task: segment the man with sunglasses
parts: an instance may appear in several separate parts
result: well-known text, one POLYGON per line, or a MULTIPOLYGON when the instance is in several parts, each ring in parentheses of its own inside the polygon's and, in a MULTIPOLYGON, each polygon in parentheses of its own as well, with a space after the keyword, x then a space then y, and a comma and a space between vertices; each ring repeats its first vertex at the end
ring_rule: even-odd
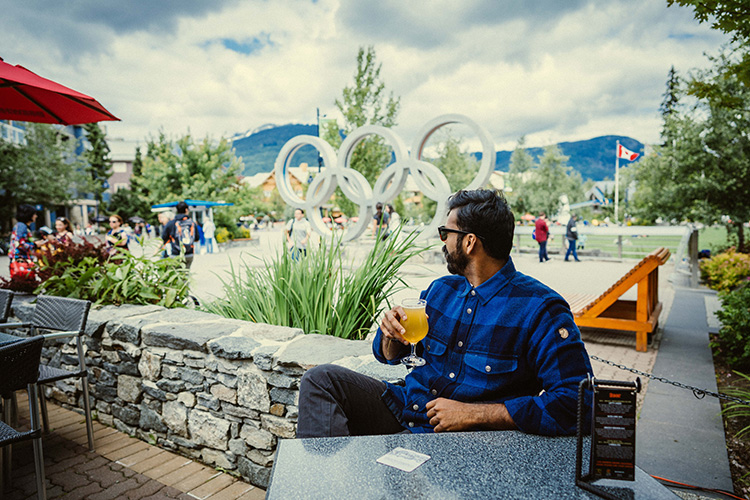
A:
MULTIPOLYGON (((561 296, 538 281, 517 271, 510 256, 515 223, 511 210, 501 193, 493 190, 458 191, 450 198, 447 222, 438 230, 450 275, 437 279, 419 296, 427 302, 429 334, 417 347, 426 364, 410 371, 402 385, 379 381, 338 366, 322 365, 309 370, 301 381, 297 437, 314 437, 407 432, 432 432, 501 429, 518 429, 525 432, 548 435, 575 434, 578 384, 593 372, 568 305, 561 296)), ((404 330, 399 320, 405 317, 405 310, 398 306, 385 313, 373 342, 374 356, 383 363, 396 364, 408 353, 408 343, 403 337, 404 330)))

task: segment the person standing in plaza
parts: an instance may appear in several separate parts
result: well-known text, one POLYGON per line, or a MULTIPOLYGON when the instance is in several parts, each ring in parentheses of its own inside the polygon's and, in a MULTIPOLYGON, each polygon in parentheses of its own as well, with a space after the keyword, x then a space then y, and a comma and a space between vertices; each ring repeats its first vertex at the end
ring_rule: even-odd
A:
POLYGON ((207 253, 213 253, 214 241, 216 226, 210 218, 207 218, 203 225, 203 231, 205 240, 205 244, 207 253))
POLYGON ((549 230, 545 212, 541 212, 535 223, 535 238, 539 246, 539 262, 545 262, 550 260, 547 253, 547 243, 549 235, 549 230))
POLYGON ((309 222, 304 216, 304 211, 300 208, 296 208, 294 214, 294 218, 289 221, 286 226, 286 239, 294 260, 298 259, 300 255, 306 256, 306 248, 311 232, 311 226, 309 222))
POLYGON ((34 206, 26 204, 18 206, 16 217, 17 222, 12 232, 8 254, 10 261, 10 275, 11 279, 18 278, 35 278, 34 270, 33 255, 36 248, 44 243, 44 240, 32 241, 31 236, 30 225, 36 221, 38 215, 34 206))
POLYGON ((110 232, 109 230, 106 236, 106 243, 111 253, 115 253, 116 249, 128 250, 128 244, 129 238, 125 228, 122 227, 123 223, 123 220, 121 216, 117 214, 113 214, 109 216, 110 232))
POLYGON ((576 249, 578 237, 578 233, 576 225, 576 214, 572 214, 567 224, 566 229, 566 237, 568 241, 568 248, 565 257, 565 261, 569 261, 570 254, 572 254, 576 262, 580 262, 577 253, 577 249, 576 249))
POLYGON ((388 213, 384 212, 382 203, 378 202, 375 207, 376 211, 373 217, 373 236, 377 236, 384 240, 388 237, 389 233, 389 224, 390 218, 388 213))
POLYGON ((172 256, 182 256, 187 268, 190 269, 194 256, 195 241, 200 238, 196 223, 189 217, 189 208, 186 202, 182 201, 176 205, 177 215, 166 226, 162 238, 164 243, 170 246, 172 256))

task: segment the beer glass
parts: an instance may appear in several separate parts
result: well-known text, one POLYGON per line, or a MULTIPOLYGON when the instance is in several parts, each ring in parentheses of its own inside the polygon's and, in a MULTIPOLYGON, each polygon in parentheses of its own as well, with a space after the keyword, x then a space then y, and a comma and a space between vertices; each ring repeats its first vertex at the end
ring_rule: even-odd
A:
POLYGON ((403 336, 411 345, 411 354, 401 360, 402 364, 411 367, 423 366, 426 362, 424 359, 416 355, 416 344, 424 338, 428 332, 428 321, 425 309, 426 305, 426 301, 422 299, 409 298, 402 301, 401 305, 404 310, 407 318, 399 320, 405 330, 403 336))

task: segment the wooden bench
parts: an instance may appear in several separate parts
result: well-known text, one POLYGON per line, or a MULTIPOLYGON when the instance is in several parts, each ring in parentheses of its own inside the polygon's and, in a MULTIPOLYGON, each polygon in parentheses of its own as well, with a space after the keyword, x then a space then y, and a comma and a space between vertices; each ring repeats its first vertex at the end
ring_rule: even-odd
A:
POLYGON ((667 262, 671 252, 666 248, 660 247, 638 262, 632 269, 601 295, 575 294, 562 294, 570 306, 576 323, 580 328, 587 327, 613 330, 632 331, 636 332, 636 351, 647 351, 648 336, 656 329, 662 306, 658 299, 658 268, 667 262), (637 284, 637 300, 622 300, 621 296, 637 284))

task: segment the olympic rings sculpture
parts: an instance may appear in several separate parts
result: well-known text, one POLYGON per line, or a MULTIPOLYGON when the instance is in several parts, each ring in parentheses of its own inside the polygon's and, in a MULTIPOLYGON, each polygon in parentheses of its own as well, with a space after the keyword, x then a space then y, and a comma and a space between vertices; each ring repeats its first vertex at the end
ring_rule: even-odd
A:
POLYGON ((375 125, 367 125, 356 129, 345 138, 337 153, 326 141, 314 136, 302 135, 294 137, 285 143, 278 155, 274 167, 276 182, 282 199, 292 207, 304 209, 315 231, 325 237, 331 237, 333 233, 324 223, 319 209, 334 193, 337 186, 341 187, 345 196, 359 205, 358 221, 344 231, 343 242, 358 238, 368 227, 374 214, 374 208, 377 202, 387 203, 395 199, 402 190, 410 173, 423 195, 437 202, 435 215, 431 223, 422 229, 418 239, 425 239, 435 235, 438 227, 445 222, 447 201, 452 191, 446 177, 436 166, 422 160, 422 153, 430 137, 443 126, 459 123, 469 126, 481 141, 483 152, 480 167, 475 177, 464 189, 477 189, 487 184, 495 166, 496 150, 488 131, 466 116, 458 114, 447 114, 435 118, 424 124, 418 132, 410 153, 402 139, 391 129, 375 125), (372 188, 361 173, 350 167, 351 156, 356 146, 370 135, 380 135, 391 147, 396 160, 384 169, 372 188), (326 168, 309 183, 306 199, 299 197, 292 188, 289 170, 293 156, 298 150, 309 144, 319 151, 326 168))

